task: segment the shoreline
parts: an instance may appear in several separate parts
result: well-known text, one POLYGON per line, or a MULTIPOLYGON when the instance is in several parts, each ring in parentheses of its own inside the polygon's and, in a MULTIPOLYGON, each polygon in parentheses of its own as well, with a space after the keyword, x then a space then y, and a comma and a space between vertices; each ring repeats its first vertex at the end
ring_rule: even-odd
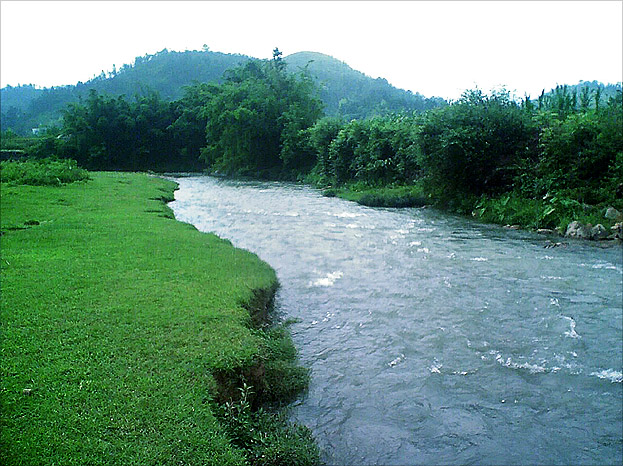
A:
POLYGON ((145 174, 110 172, 90 172, 90 181, 43 187, 2 185, 2 312, 1 331, 3 408, 0 457, 4 465, 44 462, 80 466, 89 457, 92 464, 170 463, 243 465, 264 455, 276 464, 287 456, 297 464, 315 464, 318 452, 310 434, 305 428, 288 424, 275 413, 258 409, 268 404, 278 406, 305 390, 309 372, 297 364, 296 353, 286 325, 268 326, 267 322, 278 283, 274 270, 251 252, 233 247, 230 242, 176 220, 166 203, 173 200, 177 183, 145 174), (242 428, 252 426, 255 437, 242 428))
MULTIPOLYGON (((560 227, 554 227, 550 224, 545 223, 541 215, 551 210, 550 214, 555 210, 547 202, 536 203, 528 214, 522 213, 524 222, 520 223, 503 221, 513 219, 513 205, 509 205, 510 194, 505 198, 506 202, 491 198, 478 201, 474 200, 465 203, 473 207, 466 208, 465 206, 444 206, 437 202, 430 196, 426 195, 422 189, 416 186, 383 187, 375 188, 353 188, 348 186, 336 188, 321 189, 326 197, 337 197, 369 207, 396 208, 411 208, 432 207, 451 214, 460 215, 485 224, 498 225, 507 229, 528 231, 565 240, 582 240, 598 243, 616 245, 623 244, 623 225, 620 218, 618 222, 605 218, 599 224, 595 219, 595 215, 589 216, 578 216, 564 226, 565 234, 560 227), (606 237, 602 232, 601 237, 591 237, 591 230, 599 225, 608 233, 606 237), (572 232, 569 227, 575 224, 572 232), (595 221, 594 227, 590 221, 595 221), (541 221, 545 225, 538 225, 541 221)), ((517 203, 527 203, 528 200, 516 199, 517 203)))

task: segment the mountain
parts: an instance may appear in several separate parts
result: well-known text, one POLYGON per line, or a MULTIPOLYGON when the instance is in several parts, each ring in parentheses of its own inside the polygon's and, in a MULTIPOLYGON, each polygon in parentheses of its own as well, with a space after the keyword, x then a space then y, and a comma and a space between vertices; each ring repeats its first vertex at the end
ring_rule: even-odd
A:
POLYGON ((33 128, 59 123, 60 111, 69 103, 78 101, 80 97, 85 97, 91 89, 110 95, 124 95, 131 97, 137 94, 142 95, 149 89, 158 92, 163 99, 175 100, 182 96, 182 87, 196 81, 202 82, 219 81, 226 70, 237 66, 253 58, 244 55, 205 51, 189 51, 179 52, 165 50, 154 54, 137 57, 132 65, 125 65, 118 70, 113 67, 113 71, 107 74, 103 72, 98 76, 85 83, 79 82, 75 85, 71 85, 40 89, 30 85, 14 87, 8 86, 0 90, 0 98, 2 105, 2 117, 1 126, 3 131, 10 128, 21 134, 26 134, 33 128))
POLYGON ((402 111, 424 111, 445 104, 444 100, 438 97, 426 98, 418 93, 396 88, 382 78, 374 79, 352 68, 345 63, 333 57, 315 52, 298 52, 284 58, 290 72, 297 72, 306 68, 320 87, 320 98, 325 102, 327 115, 334 116, 341 116, 348 120, 402 111))
MULTIPOLYGON (((32 128, 60 124, 61 109, 87 95, 90 89, 112 95, 124 95, 131 97, 137 94, 142 95, 149 89, 158 92, 163 99, 174 100, 181 98, 183 86, 197 82, 217 82, 221 80, 225 71, 254 58, 243 55, 205 51, 191 51, 177 52, 164 50, 155 54, 137 57, 132 65, 125 65, 118 70, 113 67, 112 73, 103 73, 85 83, 41 89, 31 85, 14 87, 8 86, 0 90, 2 106, 1 130, 11 129, 20 134, 29 134, 32 128)), ((441 98, 428 99, 418 94, 393 87, 383 78, 374 79, 350 67, 345 63, 327 55, 313 52, 300 52, 284 57, 290 72, 297 72, 306 66, 320 87, 320 98, 325 102, 327 115, 340 116, 346 119, 362 118, 398 111, 422 111, 445 103, 441 98)))

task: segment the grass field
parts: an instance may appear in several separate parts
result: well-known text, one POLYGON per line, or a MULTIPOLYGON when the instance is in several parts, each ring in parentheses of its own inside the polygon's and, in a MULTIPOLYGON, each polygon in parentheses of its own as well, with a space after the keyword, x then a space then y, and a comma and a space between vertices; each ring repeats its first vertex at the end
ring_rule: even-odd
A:
POLYGON ((1 185, 1 249, 0 368, 1 386, 0 465, 209 465, 270 464, 265 452, 272 452, 274 464, 313 463, 316 453, 307 433, 299 431, 293 444, 278 438, 294 434, 270 434, 278 440, 267 446, 239 443, 222 407, 241 402, 235 396, 242 382, 252 385, 256 404, 294 393, 304 386, 305 371, 295 365, 296 354, 285 332, 257 329, 251 315, 267 305, 278 283, 274 271, 254 255, 212 235, 200 233, 190 225, 175 221, 164 201, 172 199, 175 183, 141 174, 90 173, 91 180, 56 186, 1 185))

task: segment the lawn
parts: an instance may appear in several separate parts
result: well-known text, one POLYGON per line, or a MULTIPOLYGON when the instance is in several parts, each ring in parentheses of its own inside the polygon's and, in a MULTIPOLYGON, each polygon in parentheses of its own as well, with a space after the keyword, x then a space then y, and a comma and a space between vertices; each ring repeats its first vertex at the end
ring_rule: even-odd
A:
POLYGON ((290 351, 284 364, 275 364, 269 333, 253 325, 252 313, 267 305, 278 283, 274 271, 255 256, 213 235, 198 232, 193 226, 176 221, 164 201, 172 199, 176 183, 141 174, 115 173, 90 173, 90 180, 55 186, 1 185, 1 245, 0 370, 1 384, 0 465, 221 465, 253 463, 249 451, 237 444, 217 412, 242 382, 249 383, 268 400, 272 393, 261 377, 273 366, 294 368, 295 352, 290 351))

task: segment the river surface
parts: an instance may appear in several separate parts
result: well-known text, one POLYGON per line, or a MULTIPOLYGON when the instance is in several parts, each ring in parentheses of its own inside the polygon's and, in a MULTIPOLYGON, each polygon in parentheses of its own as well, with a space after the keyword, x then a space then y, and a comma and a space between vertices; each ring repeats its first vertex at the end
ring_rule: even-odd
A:
POLYGON ((322 451, 322 460, 329 465, 499 464, 621 464, 623 460, 623 248, 573 240, 560 247, 546 249, 547 239, 540 235, 481 224, 430 209, 395 209, 369 208, 335 198, 325 198, 314 189, 293 184, 231 181, 200 176, 174 178, 181 185, 171 206, 177 219, 231 240, 234 245, 254 252, 276 269, 281 285, 275 304, 284 318, 298 319, 291 329, 302 363, 313 371, 309 392, 292 406, 291 419, 311 428, 322 451))

